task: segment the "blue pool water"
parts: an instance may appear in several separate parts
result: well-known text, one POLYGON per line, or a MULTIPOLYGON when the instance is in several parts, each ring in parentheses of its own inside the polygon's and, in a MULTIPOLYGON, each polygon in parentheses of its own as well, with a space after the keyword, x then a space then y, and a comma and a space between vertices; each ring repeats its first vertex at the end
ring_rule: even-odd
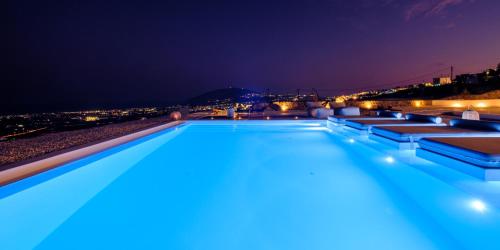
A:
POLYGON ((410 152, 398 152, 372 141, 327 129, 320 123, 313 121, 204 121, 194 122, 149 136, 4 187, 0 188, 0 249, 274 249, 500 249, 500 183, 483 182, 415 156, 410 152))

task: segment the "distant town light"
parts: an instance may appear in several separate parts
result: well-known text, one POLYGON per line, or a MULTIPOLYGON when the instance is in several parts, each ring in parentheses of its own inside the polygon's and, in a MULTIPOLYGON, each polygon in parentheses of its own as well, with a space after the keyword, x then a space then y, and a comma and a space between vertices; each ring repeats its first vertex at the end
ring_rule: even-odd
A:
POLYGON ((99 119, 99 117, 95 116, 86 116, 84 120, 87 122, 98 121, 99 119))
POLYGON ((270 117, 268 116, 267 115, 266 120, 270 120, 270 117))

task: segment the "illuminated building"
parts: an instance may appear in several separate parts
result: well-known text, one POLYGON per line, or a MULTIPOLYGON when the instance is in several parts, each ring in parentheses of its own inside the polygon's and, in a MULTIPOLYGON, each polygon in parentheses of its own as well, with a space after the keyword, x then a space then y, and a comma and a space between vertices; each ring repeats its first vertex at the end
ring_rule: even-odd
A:
POLYGON ((451 77, 440 77, 436 78, 433 78, 433 84, 436 85, 440 85, 451 84, 452 82, 451 77))

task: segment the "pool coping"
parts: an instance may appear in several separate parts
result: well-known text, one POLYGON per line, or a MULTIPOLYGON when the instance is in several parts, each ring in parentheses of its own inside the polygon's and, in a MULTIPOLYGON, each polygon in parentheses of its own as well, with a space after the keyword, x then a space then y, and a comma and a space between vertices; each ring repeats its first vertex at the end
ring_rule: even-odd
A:
POLYGON ((429 161, 432 161, 447 167, 461 172, 477 178, 483 181, 500 181, 500 169, 493 167, 487 168, 475 165, 471 163, 460 160, 447 155, 442 154, 421 148, 416 148, 416 156, 420 157, 429 161))
POLYGON ((186 121, 173 121, 165 124, 142 130, 126 135, 81 148, 73 150, 45 158, 1 171, 0 172, 0 187, 4 186, 23 179, 55 168, 62 165, 109 149, 132 141, 163 130, 181 125, 186 121))

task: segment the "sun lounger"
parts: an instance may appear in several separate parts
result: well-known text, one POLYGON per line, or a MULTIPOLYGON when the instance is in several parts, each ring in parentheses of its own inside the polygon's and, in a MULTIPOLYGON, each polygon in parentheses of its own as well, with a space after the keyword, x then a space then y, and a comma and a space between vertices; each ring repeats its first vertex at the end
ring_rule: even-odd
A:
POLYGON ((397 126, 373 127, 369 138, 375 140, 398 147, 400 149, 413 149, 419 146, 416 142, 425 137, 429 138, 436 137, 500 137, 500 123, 496 122, 480 121, 457 119, 450 120, 450 126, 406 126, 408 127, 397 126))
POLYGON ((346 120, 399 120, 403 119, 403 116, 401 112, 389 111, 376 111, 375 116, 361 115, 350 115, 334 114, 333 116, 329 116, 328 118, 328 122, 330 123, 334 123, 334 125, 344 125, 346 120))
POLYGON ((344 123, 346 119, 347 120, 398 120, 403 119, 402 115, 403 114, 399 112, 395 112, 383 111, 378 113, 374 116, 362 115, 337 115, 329 116, 328 119, 330 121, 340 123, 344 123))
POLYGON ((439 137, 435 138, 424 138, 419 141, 420 147, 417 151, 417 155, 432 161, 434 161, 472 175, 485 180, 500 180, 500 137, 476 137, 460 138, 439 137))
POLYGON ((348 119, 345 121, 345 125, 365 133, 370 133, 373 127, 394 126, 446 126, 446 124, 442 123, 442 119, 437 116, 432 116, 413 114, 406 114, 405 119, 397 120, 388 120, 378 119, 366 120, 348 119))

